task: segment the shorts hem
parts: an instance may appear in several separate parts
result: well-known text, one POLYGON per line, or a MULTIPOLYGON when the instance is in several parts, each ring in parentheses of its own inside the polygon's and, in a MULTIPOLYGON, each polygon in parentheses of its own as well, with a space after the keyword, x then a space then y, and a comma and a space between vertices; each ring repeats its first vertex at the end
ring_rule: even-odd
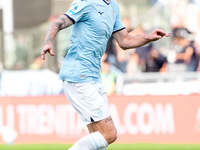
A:
MULTIPOLYGON (((91 119, 95 120, 93 122, 98 122, 107 118, 112 115, 110 114, 106 115, 104 117, 100 118, 96 118, 96 119, 91 116, 89 116, 93 118, 91 119)), ((91 122, 84 122, 86 126, 92 123, 92 120, 91 122)))

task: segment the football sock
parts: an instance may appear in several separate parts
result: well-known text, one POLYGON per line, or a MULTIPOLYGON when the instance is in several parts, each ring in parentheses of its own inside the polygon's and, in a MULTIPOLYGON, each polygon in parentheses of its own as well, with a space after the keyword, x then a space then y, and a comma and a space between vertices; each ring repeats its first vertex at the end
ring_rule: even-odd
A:
POLYGON ((85 136, 76 142, 73 146, 68 149, 70 150, 106 150, 106 148, 108 145, 107 141, 105 139, 101 133, 97 131, 98 132, 95 132, 85 136))

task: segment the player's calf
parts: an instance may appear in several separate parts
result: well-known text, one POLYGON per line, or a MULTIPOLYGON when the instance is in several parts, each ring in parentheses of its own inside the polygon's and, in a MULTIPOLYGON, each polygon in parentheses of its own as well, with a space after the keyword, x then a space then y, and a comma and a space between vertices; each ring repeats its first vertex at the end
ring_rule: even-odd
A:
POLYGON ((116 141, 117 137, 117 133, 115 129, 112 130, 108 132, 103 134, 103 135, 107 142, 109 144, 114 143, 112 142, 116 141))

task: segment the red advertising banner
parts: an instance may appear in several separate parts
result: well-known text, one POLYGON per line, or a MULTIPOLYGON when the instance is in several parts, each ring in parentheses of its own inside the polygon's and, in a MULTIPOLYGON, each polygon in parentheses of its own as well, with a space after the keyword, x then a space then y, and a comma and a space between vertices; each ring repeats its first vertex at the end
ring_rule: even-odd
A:
MULTIPOLYGON (((113 119, 118 131, 118 138, 116 142, 121 143, 200 143, 200 95, 181 95, 179 96, 109 96, 108 98, 111 112, 113 119)), ((69 143, 74 143, 80 138, 88 133, 86 128, 71 105, 70 104, 65 96, 49 96, 44 97, 0 97, 0 143, 69 143)))

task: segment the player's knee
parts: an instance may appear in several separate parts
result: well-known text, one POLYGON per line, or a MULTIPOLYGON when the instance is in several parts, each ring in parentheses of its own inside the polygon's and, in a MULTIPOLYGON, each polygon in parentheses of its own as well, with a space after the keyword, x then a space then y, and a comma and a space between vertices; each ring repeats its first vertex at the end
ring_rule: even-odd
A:
POLYGON ((112 142, 116 141, 117 137, 117 132, 113 130, 114 131, 109 132, 106 137, 106 141, 108 142, 108 144, 114 143, 112 142))

